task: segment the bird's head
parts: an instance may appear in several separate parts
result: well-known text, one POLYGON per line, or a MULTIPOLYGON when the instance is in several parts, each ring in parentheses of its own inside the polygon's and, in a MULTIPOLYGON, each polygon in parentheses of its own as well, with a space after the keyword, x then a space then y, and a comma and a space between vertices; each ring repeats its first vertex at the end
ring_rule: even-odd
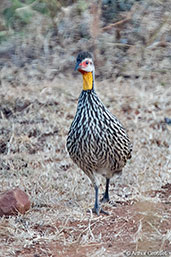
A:
POLYGON ((80 52, 77 57, 76 62, 75 70, 77 70, 82 73, 89 72, 93 72, 94 70, 94 65, 92 55, 88 52, 80 52))
POLYGON ((94 72, 95 70, 92 55, 88 52, 80 52, 77 57, 76 62, 75 70, 78 70, 81 74, 82 72, 83 78, 83 90, 91 90, 93 88, 94 78, 94 72))

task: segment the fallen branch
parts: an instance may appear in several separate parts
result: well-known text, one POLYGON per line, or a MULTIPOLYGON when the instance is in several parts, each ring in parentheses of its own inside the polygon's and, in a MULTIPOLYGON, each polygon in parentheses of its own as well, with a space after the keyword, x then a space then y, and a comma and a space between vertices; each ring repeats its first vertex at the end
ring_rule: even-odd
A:
POLYGON ((133 15, 136 11, 138 7, 138 4, 136 4, 132 6, 131 10, 128 14, 127 17, 119 21, 109 25, 103 28, 102 27, 102 31, 105 31, 114 27, 118 27, 121 26, 126 23, 130 21, 131 20, 133 15))
POLYGON ((104 31, 110 29, 114 27, 118 27, 118 26, 122 25, 127 22, 132 18, 130 17, 128 17, 124 19, 113 24, 111 24, 107 26, 102 29, 104 31))

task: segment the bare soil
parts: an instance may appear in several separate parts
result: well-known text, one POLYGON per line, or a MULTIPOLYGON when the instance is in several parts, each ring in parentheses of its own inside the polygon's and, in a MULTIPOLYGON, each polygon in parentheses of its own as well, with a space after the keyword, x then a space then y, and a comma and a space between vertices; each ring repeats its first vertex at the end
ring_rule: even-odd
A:
MULTIPOLYGON (((0 81, 0 175, 1 192, 12 188, 19 187, 29 195, 32 205, 30 210, 24 215, 5 217, 0 218, 0 256, 4 257, 81 256, 113 256, 171 256, 171 250, 171 156, 170 152, 171 126, 165 123, 165 118, 171 118, 171 98, 170 83, 171 79, 170 60, 171 54, 169 1, 151 1, 149 6, 144 0, 143 4, 133 5, 131 11, 122 13, 124 17, 131 14, 131 19, 117 29, 101 30, 95 39, 89 31, 89 37, 80 38, 80 19, 89 29, 90 23, 89 8, 80 16, 72 16, 75 7, 64 10, 59 19, 65 29, 65 33, 59 31, 57 36, 50 34, 46 37, 42 28, 50 26, 42 16, 32 20, 27 37, 12 38, 10 42, 6 42, 5 49, 1 44, 0 81), (86 175, 71 161, 66 150, 66 139, 69 128, 76 111, 78 97, 82 89, 81 75, 73 73, 75 59, 78 52, 85 49, 93 51, 96 59, 96 70, 97 78, 95 88, 98 95, 111 112, 117 116, 127 129, 133 145, 133 157, 128 162, 122 173, 117 175, 111 180, 110 193, 111 202, 102 207, 109 212, 108 216, 103 215, 97 216, 91 213, 94 201, 94 189, 86 175), (115 38, 118 32, 122 39, 115 38)), ((105 187, 104 178, 100 178, 100 197, 105 187)))
MULTIPOLYGON (((170 251, 170 232, 171 228, 170 197, 171 188, 169 167, 170 159, 169 145, 170 129, 164 122, 164 117, 169 115, 170 110, 169 101, 169 88, 158 86, 157 95, 153 95, 154 88, 142 89, 120 80, 116 80, 114 84, 109 81, 97 82, 96 87, 97 91, 111 112, 115 113, 126 126, 134 145, 133 157, 123 171, 122 175, 118 175, 112 179, 110 189, 111 203, 104 205, 104 209, 110 212, 109 216, 102 215, 98 217, 87 211, 92 208, 94 200, 94 190, 86 175, 72 163, 66 151, 65 145, 67 133, 75 112, 78 96, 81 89, 81 78, 73 81, 71 77, 64 80, 57 79, 51 84, 32 85, 25 87, 3 87, 1 101, 3 108, 1 112, 1 169, 1 191, 18 186, 29 194, 32 204, 32 208, 27 214, 16 217, 1 218, 1 256, 124 256, 132 251, 137 252, 154 251, 170 251)), ((104 189, 105 181, 101 177, 101 195, 104 189)))

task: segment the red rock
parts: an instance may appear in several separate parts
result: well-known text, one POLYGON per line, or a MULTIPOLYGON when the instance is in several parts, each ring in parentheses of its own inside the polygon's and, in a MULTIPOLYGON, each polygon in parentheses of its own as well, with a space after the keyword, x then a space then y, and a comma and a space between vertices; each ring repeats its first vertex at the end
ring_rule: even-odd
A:
POLYGON ((7 215, 14 215, 18 213, 19 212, 23 214, 28 210, 29 210, 31 204, 29 198, 27 194, 20 189, 18 188, 15 189, 6 191, 4 193, 0 194, 0 216, 7 215))

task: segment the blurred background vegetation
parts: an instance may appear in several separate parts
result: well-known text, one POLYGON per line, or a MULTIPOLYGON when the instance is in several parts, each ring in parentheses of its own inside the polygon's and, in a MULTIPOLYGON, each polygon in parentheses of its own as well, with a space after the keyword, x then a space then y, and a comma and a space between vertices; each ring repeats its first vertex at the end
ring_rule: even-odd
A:
MULTIPOLYGON (((129 76, 125 70, 134 73, 137 66, 141 66, 143 60, 150 54, 152 60, 154 51, 150 53, 149 49, 157 48, 158 50, 162 48, 168 49, 171 43, 170 0, 151 1, 143 0, 92 0, 94 1, 77 0, 1 0, 0 5, 0 68, 6 67, 25 68, 26 79, 37 78, 39 81, 43 79, 51 80, 57 75, 62 76, 72 70, 73 63, 78 52, 82 50, 88 50, 93 52, 95 58, 97 70, 97 78, 111 78, 121 76, 129 76), (135 61, 132 57, 132 53, 136 58, 136 67, 129 64, 135 61), (47 65, 42 67, 42 62, 47 65), (28 64, 31 65, 28 70, 28 64)), ((167 49, 165 55, 169 56, 164 66, 160 67, 151 66, 150 69, 162 72, 169 69, 170 52, 167 49)), ((15 77, 8 70, 8 76, 5 71, 5 78, 9 79, 13 78, 13 84, 15 77)))
POLYGON ((18 186, 29 194, 33 206, 25 216, 2 218, 0 226, 0 256, 57 256, 59 252, 64 256, 81 256, 78 249, 87 249, 87 255, 83 252, 82 256, 125 256, 125 251, 170 251, 170 195, 171 190, 170 161, 170 126, 165 122, 171 118, 171 92, 170 88, 171 70, 171 0, 43 0, 0 0, 0 164, 0 192, 18 186), (133 157, 125 168, 121 177, 114 178, 111 187, 112 202, 117 202, 117 207, 106 206, 112 214, 107 218, 94 218, 88 215, 87 210, 92 204, 93 199, 88 178, 73 164, 66 151, 66 139, 70 125, 75 114, 77 99, 82 88, 80 74, 73 71, 77 54, 82 50, 92 51, 95 59, 97 84, 95 89, 104 103, 121 121, 127 129, 133 145, 133 157))

